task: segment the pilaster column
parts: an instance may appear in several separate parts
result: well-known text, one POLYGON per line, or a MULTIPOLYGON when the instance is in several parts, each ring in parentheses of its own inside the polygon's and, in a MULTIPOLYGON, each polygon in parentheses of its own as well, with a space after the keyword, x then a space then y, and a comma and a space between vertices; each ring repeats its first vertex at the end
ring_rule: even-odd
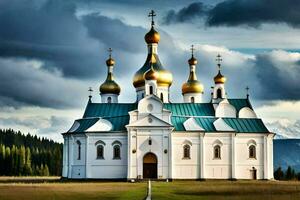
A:
POLYGON ((232 157, 231 161, 231 164, 232 168, 231 177, 232 179, 236 179, 236 133, 233 133, 232 136, 231 141, 232 145, 232 149, 231 154, 232 152, 231 159, 232 157))
POLYGON ((266 134, 264 137, 264 146, 263 144, 264 148, 263 148, 264 150, 264 170, 263 177, 264 179, 268 179, 268 142, 266 134))
POLYGON ((201 134, 200 137, 200 153, 201 157, 200 162, 200 177, 201 179, 205 179, 206 178, 205 173, 205 145, 204 141, 205 137, 205 134, 201 134))
POLYGON ((87 178, 91 178, 89 173, 90 167, 89 152, 89 145, 90 147, 89 142, 89 137, 86 133, 86 146, 85 151, 86 149, 85 154, 85 171, 86 169, 85 173, 85 177, 87 178))

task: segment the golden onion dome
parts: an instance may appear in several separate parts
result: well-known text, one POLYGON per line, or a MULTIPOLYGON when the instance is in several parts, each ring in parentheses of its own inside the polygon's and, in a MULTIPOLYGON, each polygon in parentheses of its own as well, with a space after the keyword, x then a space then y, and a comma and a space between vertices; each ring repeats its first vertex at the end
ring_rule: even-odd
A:
POLYGON ((110 52, 109 59, 106 60, 106 64, 108 68, 108 72, 107 77, 104 83, 100 86, 99 90, 101 94, 120 94, 120 90, 121 90, 119 85, 114 81, 113 72, 113 67, 115 63, 115 61, 111 56, 111 49, 109 49, 110 52))
POLYGON ((195 59, 193 55, 188 61, 189 65, 196 65, 198 62, 196 58, 195 59))
POLYGON ((143 76, 144 76, 144 80, 157 80, 159 75, 158 72, 154 71, 152 67, 151 68, 151 69, 146 72, 145 72, 143 76))
POLYGON ((152 26, 149 32, 147 33, 146 33, 145 37, 144 37, 147 44, 156 43, 158 43, 160 40, 160 34, 155 30, 153 26, 152 26))
POLYGON ((113 80, 113 76, 112 73, 108 73, 107 79, 105 81, 100 87, 99 90, 101 94, 120 94, 120 90, 121 90, 119 85, 113 80))
POLYGON ((194 81, 188 81, 182 85, 182 94, 193 93, 203 93, 204 89, 203 85, 198 81, 196 80, 192 80, 194 81))
POLYGON ((145 63, 135 74, 133 78, 133 84, 135 88, 141 87, 145 85, 145 81, 144 76, 145 72, 149 71, 152 67, 156 73, 158 77, 156 78, 158 87, 159 86, 165 86, 170 87, 172 83, 173 79, 172 73, 167 70, 164 69, 161 64, 157 55, 155 54, 148 54, 148 56, 145 63))
POLYGON ((109 66, 113 66, 115 64, 115 60, 114 59, 110 57, 110 58, 106 60, 106 65, 109 66))
POLYGON ((226 77, 221 74, 220 69, 218 73, 214 78, 214 80, 215 84, 220 84, 218 83, 223 84, 226 82, 226 77))

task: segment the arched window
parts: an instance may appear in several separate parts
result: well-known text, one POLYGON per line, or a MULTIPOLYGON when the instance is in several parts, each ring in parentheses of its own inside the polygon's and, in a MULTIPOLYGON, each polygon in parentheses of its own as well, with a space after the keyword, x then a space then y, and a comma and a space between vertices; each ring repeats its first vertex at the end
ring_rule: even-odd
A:
POLYGON ((97 159, 104 159, 104 146, 102 145, 98 145, 97 148, 97 159))
POLYGON ((119 154, 121 154, 120 150, 120 146, 119 145, 115 145, 113 148, 113 159, 121 159, 121 155, 119 154))
POLYGON ((112 102, 112 98, 110 97, 108 97, 107 100, 108 103, 111 103, 112 102))
POLYGON ((222 98, 222 92, 220 88, 218 89, 217 90, 217 98, 222 98))
POLYGON ((187 144, 183 146, 183 159, 190 159, 190 146, 187 144))
POLYGON ((256 158, 256 147, 254 145, 250 145, 252 146, 249 146, 249 158, 256 158))
POLYGON ((77 155, 77 160, 80 160, 81 158, 81 142, 78 140, 76 141, 77 145, 77 152, 78 150, 77 155))
POLYGON ((217 146, 214 146, 214 159, 221 159, 221 147, 219 145, 215 145, 217 146))
POLYGON ((149 86, 149 91, 150 95, 153 94, 153 86, 149 86))
POLYGON ((163 93, 160 93, 160 98, 163 103, 163 93))
POLYGON ((191 97, 191 103, 194 103, 195 101, 194 97, 191 97))

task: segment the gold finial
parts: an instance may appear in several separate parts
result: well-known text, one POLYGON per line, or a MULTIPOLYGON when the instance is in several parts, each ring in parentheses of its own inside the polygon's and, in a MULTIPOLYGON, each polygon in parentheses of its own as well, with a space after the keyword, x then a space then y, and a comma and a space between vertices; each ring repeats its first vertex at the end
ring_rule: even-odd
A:
POLYGON ((216 59, 219 70, 220 70, 221 64, 221 63, 223 60, 222 61, 222 57, 219 53, 216 57, 218 57, 216 59))
POLYGON ((226 81, 226 77, 221 74, 220 70, 221 66, 222 57, 219 53, 216 57, 218 58, 216 58, 218 69, 218 73, 214 78, 215 83, 217 84, 219 83, 224 84, 226 81))
POLYGON ((154 10, 151 10, 149 14, 148 13, 148 17, 151 17, 151 24, 153 27, 155 23, 154 22, 154 18, 156 15, 154 10))
POLYGON ((112 48, 110 48, 107 50, 109 53, 109 59, 106 60, 107 67, 108 66, 113 66, 115 63, 114 59, 112 57, 112 50, 113 52, 112 48))
POLYGON ((89 87, 89 91, 88 89, 89 93, 89 100, 91 103, 92 95, 92 91, 93 93, 92 87, 89 87))
POLYGON ((194 45, 191 45, 191 50, 190 48, 192 56, 191 57, 188 61, 189 65, 196 65, 197 64, 197 60, 198 59, 194 58, 194 52, 195 50, 194 45))
POLYGON ((244 89, 246 89, 246 96, 248 100, 249 97, 249 90, 250 88, 248 86, 244 89))

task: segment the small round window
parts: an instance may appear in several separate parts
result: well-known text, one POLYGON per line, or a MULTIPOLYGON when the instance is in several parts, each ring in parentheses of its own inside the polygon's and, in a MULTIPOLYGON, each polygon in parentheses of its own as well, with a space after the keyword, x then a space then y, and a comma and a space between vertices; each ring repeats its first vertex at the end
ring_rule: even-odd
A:
POLYGON ((153 109, 153 105, 152 104, 148 104, 147 109, 150 113, 153 109))
POLYGON ((148 122, 151 123, 152 123, 153 119, 152 118, 148 118, 148 122))

